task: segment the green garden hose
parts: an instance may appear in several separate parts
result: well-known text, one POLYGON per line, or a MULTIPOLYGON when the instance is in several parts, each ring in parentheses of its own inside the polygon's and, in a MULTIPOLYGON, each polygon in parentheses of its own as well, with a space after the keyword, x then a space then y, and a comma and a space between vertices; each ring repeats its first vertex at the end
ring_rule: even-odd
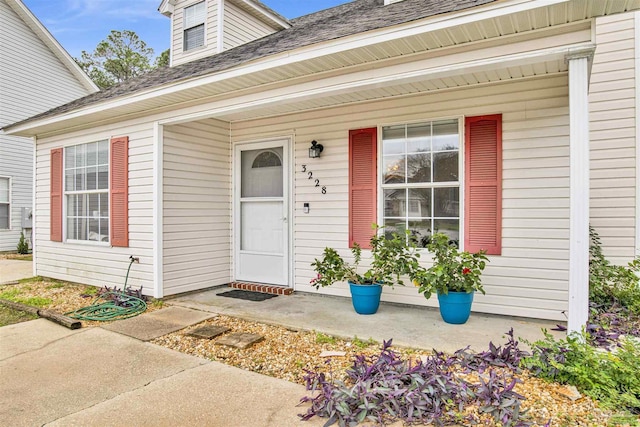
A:
POLYGON ((122 292, 112 291, 102 293, 94 300, 90 306, 85 307, 66 313, 69 317, 80 320, 106 321, 119 320, 136 316, 146 310, 147 306, 144 300, 126 294, 127 288, 127 283, 130 270, 132 263, 140 259, 130 256, 130 263, 126 275, 124 287, 122 292), (101 302, 97 301, 104 300, 101 302))

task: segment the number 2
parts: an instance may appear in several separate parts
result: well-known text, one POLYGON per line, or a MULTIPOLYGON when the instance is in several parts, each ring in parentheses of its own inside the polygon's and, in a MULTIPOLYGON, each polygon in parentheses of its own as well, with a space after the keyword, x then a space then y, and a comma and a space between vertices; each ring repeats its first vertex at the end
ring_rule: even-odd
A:
POLYGON ((315 187, 319 187, 320 186, 319 182, 320 183, 319 179, 316 179, 315 182, 315 187))
POLYGON ((308 179, 312 179, 313 178, 313 174, 312 172, 308 172, 308 179))

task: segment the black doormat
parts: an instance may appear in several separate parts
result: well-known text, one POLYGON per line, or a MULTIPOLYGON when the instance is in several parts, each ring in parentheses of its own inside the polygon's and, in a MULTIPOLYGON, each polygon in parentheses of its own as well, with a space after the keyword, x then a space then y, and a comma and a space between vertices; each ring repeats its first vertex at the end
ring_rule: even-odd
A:
POLYGON ((232 291, 227 291, 216 295, 220 296, 227 297, 245 300, 252 301, 262 301, 273 298, 278 296, 278 295, 263 293, 249 291, 243 290, 230 290, 232 291))

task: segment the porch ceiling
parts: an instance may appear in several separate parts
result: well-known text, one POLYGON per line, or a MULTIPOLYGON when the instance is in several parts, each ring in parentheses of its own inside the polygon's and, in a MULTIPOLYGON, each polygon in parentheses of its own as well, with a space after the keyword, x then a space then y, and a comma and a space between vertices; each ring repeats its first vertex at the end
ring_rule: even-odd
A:
POLYGON ((400 80, 396 82, 382 83, 373 87, 355 88, 351 91, 345 90, 338 94, 327 96, 308 96, 303 99, 289 102, 283 101, 249 109, 216 114, 216 118, 227 121, 241 121, 282 115, 349 104, 380 100, 388 98, 450 89, 470 87, 478 85, 512 81, 519 79, 566 73, 569 67, 564 58, 554 58, 528 64, 499 67, 488 70, 481 70, 466 72, 465 70, 451 71, 442 76, 400 80))

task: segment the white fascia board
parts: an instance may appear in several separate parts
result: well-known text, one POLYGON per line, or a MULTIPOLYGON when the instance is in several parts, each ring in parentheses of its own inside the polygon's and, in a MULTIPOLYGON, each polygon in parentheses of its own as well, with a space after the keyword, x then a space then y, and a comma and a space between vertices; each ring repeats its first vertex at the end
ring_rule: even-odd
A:
POLYGON ((159 6, 158 11, 162 14, 170 18, 174 11, 175 5, 175 0, 163 0, 159 6))
POLYGON ((327 42, 277 54, 210 75, 168 84, 134 93, 51 117, 8 128, 6 133, 31 136, 30 129, 92 114, 108 109, 112 109, 166 95, 223 81, 228 79, 287 65, 302 62, 320 57, 425 33, 466 24, 472 22, 484 20, 550 5, 567 2, 570 0, 511 0, 487 5, 441 16, 432 17, 419 21, 359 34, 327 42))
MULTIPOLYGON (((484 59, 458 63, 428 68, 429 59, 412 64, 412 70, 406 70, 406 66, 402 65, 395 66, 384 69, 371 69, 343 76, 338 76, 318 81, 314 81, 301 84, 287 93, 280 89, 274 89, 256 94, 249 94, 239 97, 217 101, 208 105, 203 111, 175 117, 159 121, 164 125, 184 123, 211 117, 281 104, 294 102, 300 99, 311 99, 348 93, 357 90, 363 90, 422 80, 449 77, 460 74, 486 71, 502 68, 530 65, 546 61, 556 60, 563 61, 570 50, 566 47, 556 47, 548 49, 520 54, 514 54, 503 56, 495 56, 484 59)), ((591 44, 586 43, 573 47, 594 48, 591 44)))
POLYGON ((291 26, 290 22, 285 21, 278 16, 272 13, 272 12, 261 7, 252 1, 250 0, 234 0, 238 2, 246 5, 253 10, 258 14, 263 16, 272 21, 284 29, 290 28, 291 26))
POLYGON ((42 24, 29 9, 25 6, 21 0, 6 0, 11 8, 18 14, 38 37, 81 83, 91 94, 100 90, 95 84, 68 53, 42 24))

